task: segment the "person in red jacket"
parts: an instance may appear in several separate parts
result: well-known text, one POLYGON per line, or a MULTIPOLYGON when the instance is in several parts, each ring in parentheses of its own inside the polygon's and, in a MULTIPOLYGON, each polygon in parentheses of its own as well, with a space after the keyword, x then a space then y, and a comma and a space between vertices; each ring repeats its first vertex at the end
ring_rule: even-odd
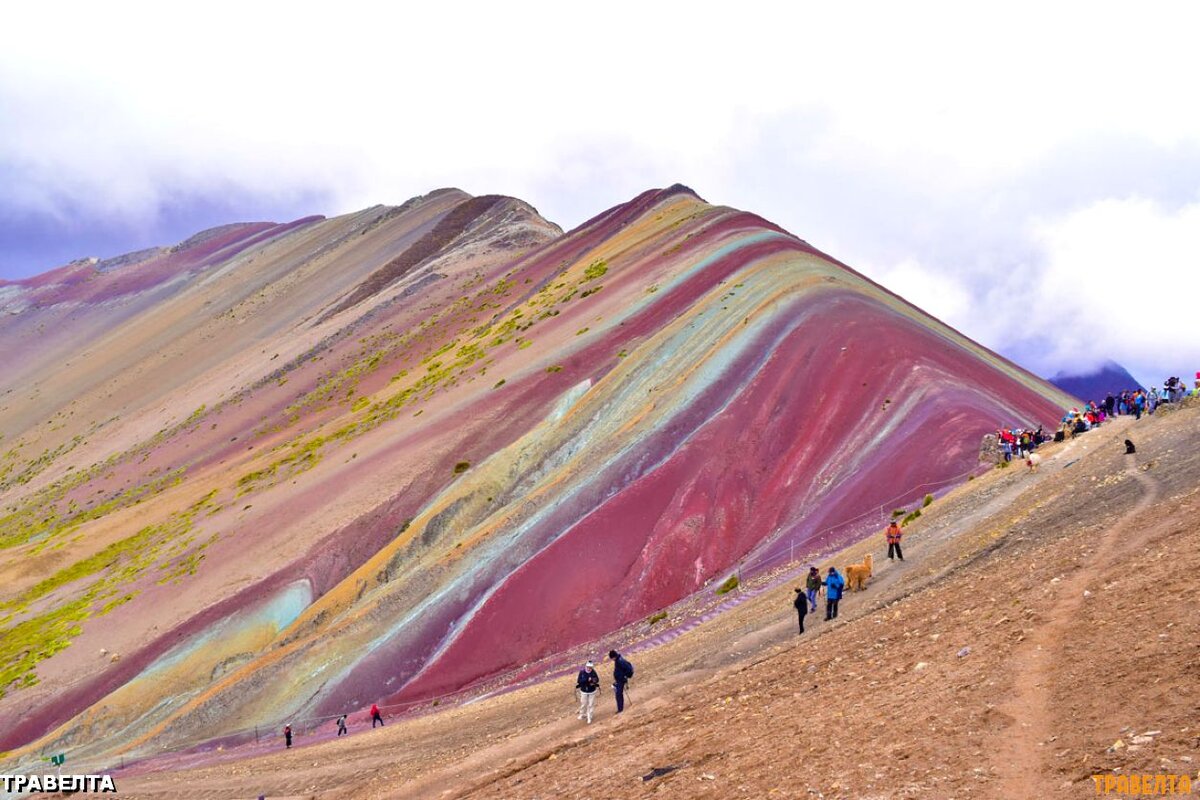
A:
POLYGON ((886 538, 888 546, 888 559, 892 561, 894 556, 899 558, 900 561, 904 562, 901 546, 902 531, 900 526, 896 521, 892 521, 886 532, 886 538))
POLYGON ((372 728, 376 728, 376 722, 378 722, 380 726, 384 726, 384 722, 377 704, 373 704, 371 707, 370 712, 372 720, 372 728))

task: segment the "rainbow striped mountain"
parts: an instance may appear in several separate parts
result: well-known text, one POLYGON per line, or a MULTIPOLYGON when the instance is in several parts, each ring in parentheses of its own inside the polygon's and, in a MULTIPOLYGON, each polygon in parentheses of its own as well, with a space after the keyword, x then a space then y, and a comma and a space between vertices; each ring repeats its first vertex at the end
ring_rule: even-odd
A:
POLYGON ((977 465, 980 436, 998 424, 1052 422, 1071 398, 753 213, 708 204, 684 186, 646 192, 565 234, 521 200, 447 190, 335 218, 224 226, 171 247, 84 261, 0 289, 0 750, 146 753, 185 748, 251 727, 391 702, 439 697, 489 681, 515 680, 573 646, 605 637, 725 578, 740 561, 774 548, 815 549, 831 525, 887 504, 914 487, 959 479, 977 465))

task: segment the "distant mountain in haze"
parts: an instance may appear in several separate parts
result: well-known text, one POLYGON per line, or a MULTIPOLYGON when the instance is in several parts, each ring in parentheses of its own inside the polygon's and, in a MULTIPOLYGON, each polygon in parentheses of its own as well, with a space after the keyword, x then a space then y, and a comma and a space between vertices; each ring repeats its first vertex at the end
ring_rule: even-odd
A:
POLYGON ((1066 392, 1083 400, 1101 400, 1109 392, 1119 392, 1127 389, 1144 388, 1123 366, 1113 361, 1107 361, 1091 372, 1073 375, 1061 372, 1049 379, 1051 383, 1066 392))

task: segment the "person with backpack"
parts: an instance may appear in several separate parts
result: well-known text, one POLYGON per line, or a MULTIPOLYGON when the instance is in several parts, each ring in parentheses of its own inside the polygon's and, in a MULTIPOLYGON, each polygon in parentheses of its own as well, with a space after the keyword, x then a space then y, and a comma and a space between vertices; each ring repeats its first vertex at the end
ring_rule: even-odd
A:
POLYGON ((844 578, 837 572, 836 568, 831 566, 828 570, 827 578, 822 582, 826 589, 826 622, 836 618, 838 613, 838 605, 844 589, 845 583, 844 578))
POLYGON ((380 726, 384 726, 384 722, 377 704, 373 704, 371 707, 370 712, 372 720, 372 729, 376 728, 376 721, 380 726))
POLYGON ((286 724, 283 730, 283 734, 285 739, 285 746, 288 750, 291 748, 293 735, 292 730, 290 724, 286 724))
POLYGON ((794 607, 796 608, 798 614, 799 634, 804 634, 804 623, 805 617, 808 612, 808 599, 803 588, 797 587, 795 591, 794 607))
POLYGON ((809 611, 815 613, 817 609, 817 597, 822 585, 822 581, 817 566, 811 566, 806 580, 807 598, 810 605, 809 611))
POLYGON ((337 719, 337 736, 340 737, 340 736, 348 733, 347 725, 346 724, 347 716, 344 714, 337 719))
POLYGON ((888 547, 887 556, 890 561, 896 556, 902 563, 904 559, 901 547, 902 531, 900 526, 894 519, 888 527, 886 531, 886 540, 888 547))
POLYGON ((599 675, 594 669, 594 663, 589 660, 579 672, 577 676, 576 692, 579 702, 578 718, 590 724, 594 711, 596 697, 600 683, 599 675))
POLYGON ((633 676, 634 669, 631 663, 614 650, 610 650, 608 656, 614 662, 613 683, 617 708, 617 713, 622 713, 624 708, 624 694, 626 685, 633 676))

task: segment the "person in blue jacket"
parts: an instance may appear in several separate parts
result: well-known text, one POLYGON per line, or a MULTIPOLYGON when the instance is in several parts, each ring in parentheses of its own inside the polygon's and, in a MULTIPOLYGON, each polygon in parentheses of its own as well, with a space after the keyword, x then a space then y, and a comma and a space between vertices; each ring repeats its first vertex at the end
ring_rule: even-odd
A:
POLYGON ((826 621, 836 618, 838 613, 838 606, 845 584, 844 578, 837 572, 836 568, 831 566, 828 570, 827 576, 822 582, 826 589, 826 621))

